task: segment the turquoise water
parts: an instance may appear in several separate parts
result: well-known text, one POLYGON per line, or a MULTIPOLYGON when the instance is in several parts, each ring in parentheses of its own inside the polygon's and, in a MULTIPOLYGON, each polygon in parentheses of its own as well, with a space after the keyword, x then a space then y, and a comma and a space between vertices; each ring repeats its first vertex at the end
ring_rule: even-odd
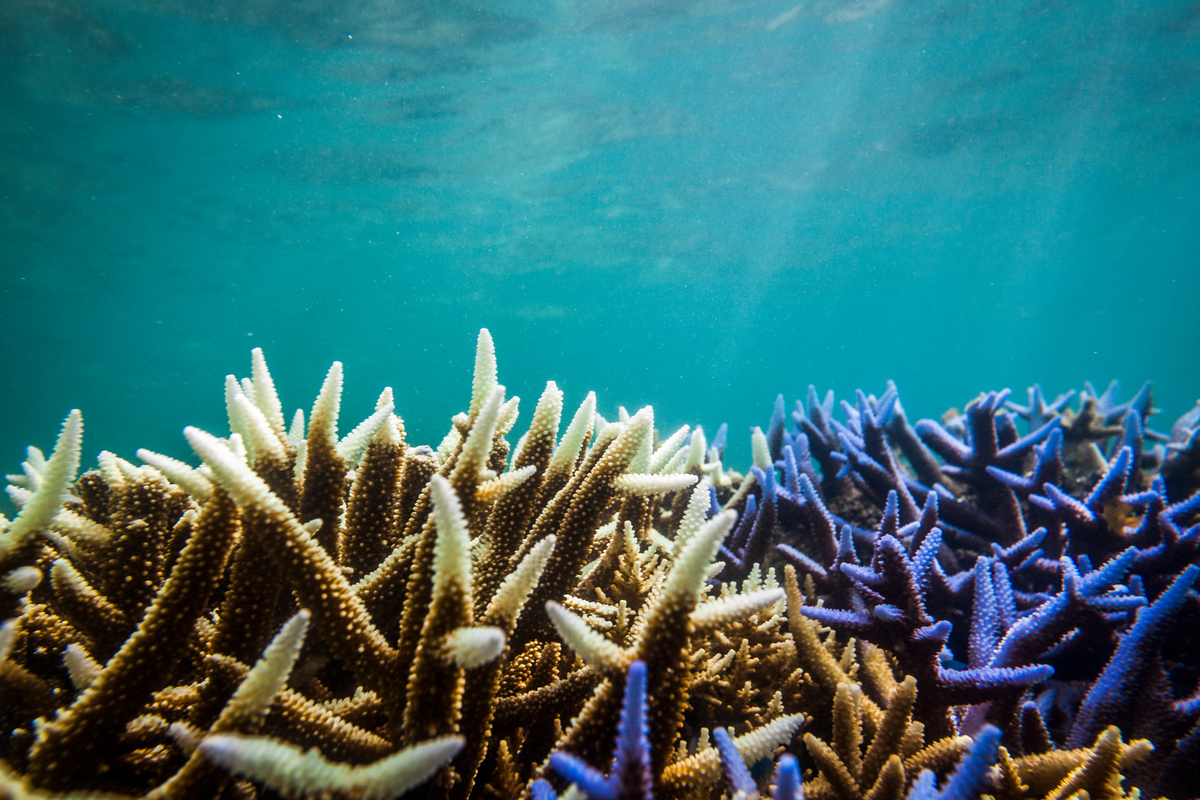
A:
POLYGON ((572 405, 596 389, 602 414, 653 402, 660 426, 730 423, 732 466, 748 461, 748 425, 766 425, 776 393, 800 397, 810 382, 850 399, 856 386, 878 394, 894 378, 911 419, 962 406, 980 391, 1041 382, 1049 394, 1120 377, 1126 399, 1144 379, 1156 379, 1161 430, 1200 397, 1200 6, 1198 2, 712 2, 500 2, 478 5, 371 0, 283 2, 7 0, 0 8, 0 397, 0 460, 12 472, 30 443, 48 449, 68 408, 84 410, 86 464, 103 448, 132 459, 137 446, 188 457, 180 429, 190 423, 224 434, 223 375, 249 375, 249 349, 263 346, 287 408, 309 407, 331 360, 346 362, 343 431, 367 415, 382 387, 392 385, 412 443, 437 442, 468 399, 475 333, 486 325, 497 341, 501 381, 530 408, 547 379, 557 380, 572 405))

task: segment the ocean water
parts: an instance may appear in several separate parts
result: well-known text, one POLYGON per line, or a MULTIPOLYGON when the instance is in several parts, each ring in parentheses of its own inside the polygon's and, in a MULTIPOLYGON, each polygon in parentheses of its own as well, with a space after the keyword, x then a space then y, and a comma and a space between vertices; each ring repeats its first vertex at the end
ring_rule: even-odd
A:
POLYGON ((412 443, 436 443, 468 400, 475 335, 484 326, 496 337, 501 382, 524 399, 523 426, 545 381, 556 380, 571 407, 594 389, 605 416, 653 402, 661 431, 683 424, 731 425, 730 466, 749 462, 748 427, 767 424, 777 392, 791 403, 812 383, 845 399, 895 380, 910 418, 938 415, 986 390, 1042 383, 1048 394, 1120 378, 1126 398, 1152 378, 1165 430, 1200 394, 1200 2, 966 2, 945 0, 421 2, 390 0, 149 0, 4 0, 0 8, 0 461, 13 472, 31 443, 48 450, 69 408, 85 413, 85 465, 103 448, 132 459, 138 446, 192 459, 180 431, 188 423, 224 434, 223 376, 248 376, 251 347, 263 347, 287 409, 309 408, 330 362, 346 363, 343 431, 368 415, 381 388, 392 385, 412 443))

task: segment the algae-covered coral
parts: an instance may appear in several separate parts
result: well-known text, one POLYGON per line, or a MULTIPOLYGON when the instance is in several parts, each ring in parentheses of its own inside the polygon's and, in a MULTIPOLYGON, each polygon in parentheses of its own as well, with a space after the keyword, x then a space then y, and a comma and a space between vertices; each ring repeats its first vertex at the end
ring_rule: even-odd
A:
POLYGON ((338 437, 342 370, 335 362, 309 415, 286 420, 263 356, 255 350, 249 379, 226 379, 227 435, 184 429, 200 467, 139 450, 140 467, 109 452, 77 479, 83 419, 72 411, 48 460, 35 448, 8 490, 20 513, 0 531, 0 759, 0 796, 286 797, 615 798, 952 798, 1191 797, 1200 783, 1200 643, 1196 639, 1200 480, 1196 410, 1160 435, 1145 426, 1153 410, 1149 388, 1118 404, 1114 388, 1046 402, 1035 386, 1025 407, 989 392, 953 418, 909 424, 894 388, 844 404, 842 423, 813 389, 787 421, 781 397, 767 430, 753 432, 754 465, 744 476, 724 466, 724 429, 710 445, 701 428, 658 436, 650 407, 608 423, 588 396, 564 427, 563 394, 550 382, 514 444, 519 402, 498 385, 492 340, 480 333, 470 401, 437 448, 409 445, 390 388, 362 424, 338 437))

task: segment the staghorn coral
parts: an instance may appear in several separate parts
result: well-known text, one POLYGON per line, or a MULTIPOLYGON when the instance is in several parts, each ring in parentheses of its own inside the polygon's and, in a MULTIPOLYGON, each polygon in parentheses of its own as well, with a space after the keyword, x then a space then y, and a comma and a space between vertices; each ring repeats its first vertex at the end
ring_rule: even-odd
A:
MULTIPOLYGON (((1008 407, 1029 421, 1030 432, 1022 437, 1004 406, 1007 392, 984 394, 947 426, 926 419, 912 427, 903 416, 894 385, 879 399, 860 394, 844 425, 832 419, 830 400, 794 414, 799 428, 783 438, 806 446, 819 431, 835 480, 810 481, 791 455, 777 464, 801 491, 776 538, 778 552, 808 580, 821 602, 801 609, 804 615, 874 643, 919 684, 917 717, 935 733, 981 735, 989 722, 1001 728, 1006 754, 1038 759, 1101 740, 1108 724, 1145 739, 1125 771, 1145 789, 1188 798, 1200 773, 1194 741, 1200 650, 1185 625, 1196 617, 1196 538, 1200 493, 1167 501, 1167 486, 1156 473, 1187 462, 1187 445, 1156 454, 1146 452, 1144 419, 1153 412, 1148 385, 1129 403, 1116 404, 1114 386, 1101 397, 1088 386, 1075 413, 1066 407, 1071 395, 1046 404, 1037 386, 1030 390, 1030 405, 1008 407), (862 508, 865 499, 882 516, 874 531, 844 522, 831 509, 862 508), (907 495, 926 504, 919 517, 907 495), (1073 450, 1064 459, 1064 440, 1073 450)), ((1186 414, 1177 425, 1182 445, 1193 420, 1186 414)), ((1101 792, 1120 797, 1119 780, 1101 792)))
POLYGON ((1200 756, 1200 646, 1187 628, 1196 620, 1200 494, 1195 493, 1195 412, 1183 415, 1168 437, 1145 427, 1154 410, 1148 385, 1126 404, 1090 388, 1046 402, 1038 386, 1021 407, 999 391, 980 396, 957 420, 909 423, 893 385, 879 399, 860 392, 835 420, 833 393, 798 404, 789 429, 781 395, 766 429, 752 432, 753 465, 744 477, 723 465, 725 426, 710 445, 700 427, 659 438, 649 406, 606 423, 589 394, 561 433, 564 394, 550 382, 514 447, 519 401, 498 384, 494 345, 481 331, 469 403, 438 447, 410 446, 390 388, 358 427, 340 436, 342 365, 334 363, 306 420, 299 411, 289 427, 261 351, 253 351, 250 379, 226 379, 227 434, 184 429, 199 467, 140 450, 141 467, 109 453, 77 479, 83 417, 72 411, 49 460, 34 448, 8 491, 20 514, 0 521, 0 759, 0 796, 286 797, 623 798, 976 798, 1123 798, 1136 787, 1174 799, 1194 793, 1200 756))

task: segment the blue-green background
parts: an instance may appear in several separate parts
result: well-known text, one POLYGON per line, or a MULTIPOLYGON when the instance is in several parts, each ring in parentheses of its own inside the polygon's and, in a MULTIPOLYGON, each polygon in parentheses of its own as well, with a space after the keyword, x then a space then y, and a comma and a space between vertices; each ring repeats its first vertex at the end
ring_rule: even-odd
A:
POLYGON ((1049 393, 1120 377, 1127 398, 1145 378, 1155 379, 1163 429, 1200 394, 1200 2, 963 2, 956 0, 425 2, 390 0, 4 0, 0 15, 0 463, 12 472, 31 442, 48 449, 68 408, 84 409, 86 464, 104 447, 130 458, 138 446, 188 456, 180 428, 192 423, 223 434, 222 376, 249 374, 249 349, 263 346, 288 409, 310 405, 331 360, 346 362, 343 431, 369 413, 382 386, 393 385, 412 442, 436 442, 467 401, 475 332, 486 325, 497 340, 501 381, 530 408, 546 379, 557 380, 571 406, 595 389, 604 414, 653 402, 660 426, 730 423, 733 467, 748 458, 747 426, 767 423, 776 392, 794 399, 812 382, 843 397, 896 380, 911 417, 935 416, 984 390, 1042 382, 1049 393))

